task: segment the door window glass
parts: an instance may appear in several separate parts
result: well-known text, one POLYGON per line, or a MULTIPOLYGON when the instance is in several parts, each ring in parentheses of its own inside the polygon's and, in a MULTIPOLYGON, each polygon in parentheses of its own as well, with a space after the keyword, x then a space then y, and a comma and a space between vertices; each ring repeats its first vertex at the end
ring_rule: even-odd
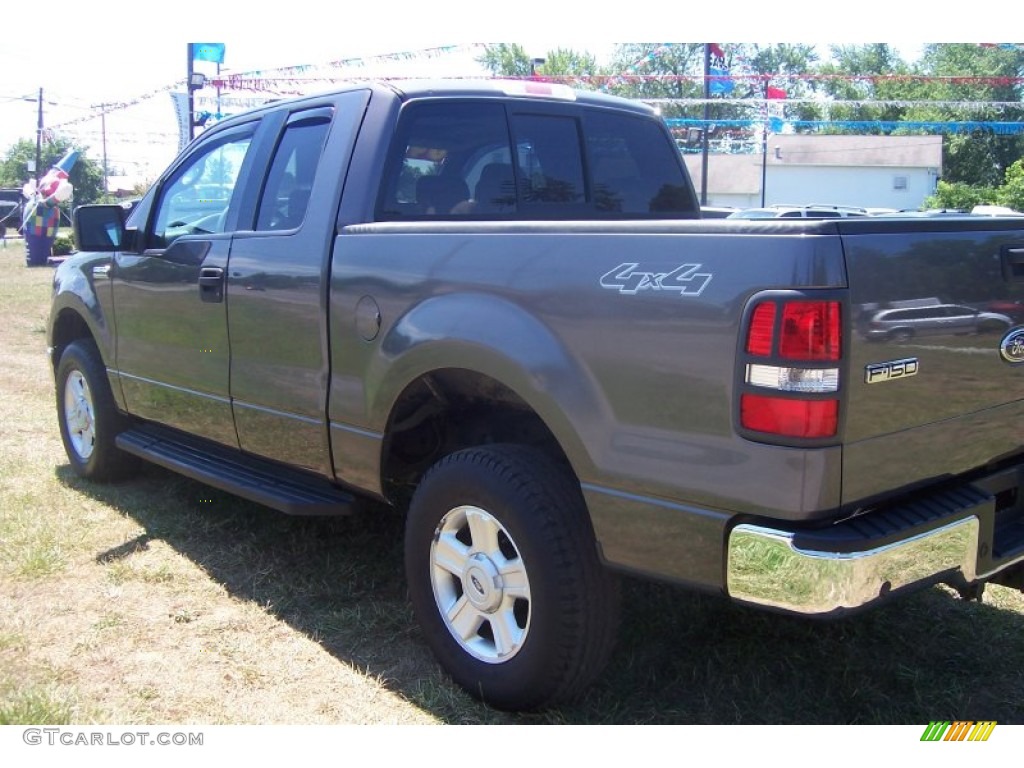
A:
POLYGON ((224 232, 227 210, 252 137, 247 133, 241 136, 237 134, 220 142, 210 144, 200 149, 181 166, 161 192, 154 225, 147 244, 148 248, 166 248, 179 236, 191 234, 205 235, 224 232))

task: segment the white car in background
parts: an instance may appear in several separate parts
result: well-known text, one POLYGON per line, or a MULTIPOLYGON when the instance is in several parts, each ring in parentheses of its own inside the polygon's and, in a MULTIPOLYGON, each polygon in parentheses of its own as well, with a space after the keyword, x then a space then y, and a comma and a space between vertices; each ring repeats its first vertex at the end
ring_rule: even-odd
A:
POLYGON ((802 218, 818 219, 831 218, 865 217, 869 215, 866 209, 850 206, 808 205, 773 205, 765 207, 744 209, 735 212, 726 217, 730 219, 749 219, 802 218))

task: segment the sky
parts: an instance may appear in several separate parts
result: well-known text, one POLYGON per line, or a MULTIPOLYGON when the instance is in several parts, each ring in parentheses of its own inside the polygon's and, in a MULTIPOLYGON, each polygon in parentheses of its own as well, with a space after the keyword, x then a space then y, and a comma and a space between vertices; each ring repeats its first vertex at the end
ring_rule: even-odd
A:
MULTIPOLYGON (((346 69, 318 67, 311 71, 336 75, 425 76, 464 76, 482 73, 473 60, 482 51, 473 44, 505 42, 522 44, 529 54, 541 56, 558 47, 590 52, 603 60, 617 43, 655 40, 745 42, 805 42, 823 40, 842 43, 889 42, 906 57, 926 42, 988 42, 1005 0, 987 3, 988 14, 939 14, 909 0, 861 0, 822 12, 822 4, 795 0, 773 3, 733 0, 727 6, 646 0, 558 3, 551 0, 518 0, 506 6, 497 0, 390 0, 386 3, 328 4, 225 0, 184 0, 156 5, 94 0, 46 0, 33 13, 45 22, 35 36, 26 23, 12 25, 0 41, 0 154, 20 139, 34 139, 38 122, 38 95, 43 90, 43 126, 88 146, 88 157, 102 163, 105 136, 108 167, 145 179, 155 178, 179 150, 178 124, 170 93, 181 90, 188 66, 188 42, 223 42, 227 48, 222 74, 254 72, 356 59, 363 64, 346 69), (100 119, 101 104, 119 104, 100 119), (890 37, 877 38, 879 28, 890 37)), ((236 94, 243 102, 222 111, 238 111, 263 96, 250 92, 236 94)), ((195 68, 212 76, 216 65, 197 61, 195 68)), ((308 92, 330 88, 327 82, 302 86, 308 92)), ((197 97, 214 97, 213 89, 198 90, 197 97)))

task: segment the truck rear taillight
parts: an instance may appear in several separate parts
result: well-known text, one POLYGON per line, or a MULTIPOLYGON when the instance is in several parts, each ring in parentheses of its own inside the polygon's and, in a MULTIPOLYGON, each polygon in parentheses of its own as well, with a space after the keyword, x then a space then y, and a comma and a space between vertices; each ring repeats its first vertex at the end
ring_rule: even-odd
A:
POLYGON ((836 434, 838 423, 838 400, 809 400, 774 397, 744 393, 741 397, 741 418, 744 427, 751 430, 789 437, 804 438, 817 438, 830 437, 836 434))
POLYGON ((747 336, 747 343, 746 350, 748 354, 766 357, 772 354, 774 339, 776 308, 775 303, 766 301, 758 304, 752 313, 747 336))
POLYGON ((837 301, 773 296, 759 300, 749 313, 744 346, 743 377, 739 401, 739 418, 742 429, 787 438, 818 439, 834 437, 838 433, 839 417, 840 362, 842 350, 841 302, 837 301))
POLYGON ((838 302, 830 301, 790 301, 783 304, 780 334, 779 353, 781 357, 794 360, 813 360, 834 361, 840 358, 840 306, 838 302))

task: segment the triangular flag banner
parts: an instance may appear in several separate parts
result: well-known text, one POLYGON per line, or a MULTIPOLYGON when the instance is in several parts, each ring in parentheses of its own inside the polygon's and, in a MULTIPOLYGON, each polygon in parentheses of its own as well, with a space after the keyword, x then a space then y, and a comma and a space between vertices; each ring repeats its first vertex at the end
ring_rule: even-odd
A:
POLYGON ((726 94, 731 93, 734 89, 734 82, 730 77, 729 69, 710 67, 709 72, 710 76, 709 81, 709 90, 711 94, 726 94))

